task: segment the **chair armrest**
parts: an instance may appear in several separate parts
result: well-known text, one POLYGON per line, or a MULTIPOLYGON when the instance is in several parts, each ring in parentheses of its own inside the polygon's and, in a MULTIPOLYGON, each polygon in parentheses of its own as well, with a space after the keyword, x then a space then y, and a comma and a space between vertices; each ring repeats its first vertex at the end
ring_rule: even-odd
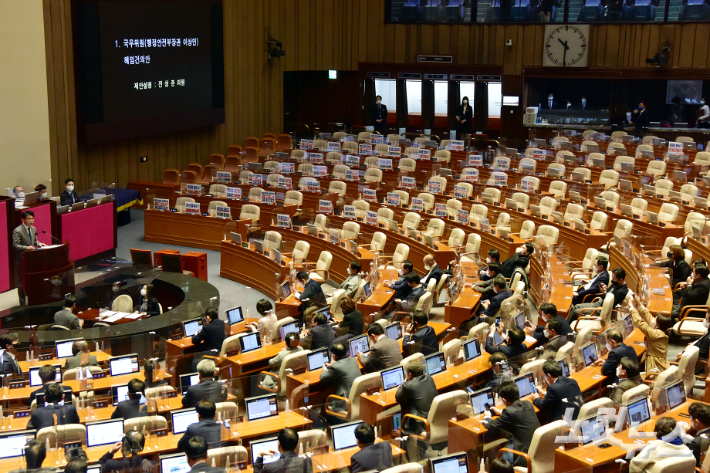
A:
MULTIPOLYGON (((581 316, 585 313, 590 313, 601 312, 602 307, 598 307, 594 308, 586 308, 581 310, 579 314, 579 316, 581 316)), ((585 318, 592 319, 596 319, 599 317, 589 315, 585 318)))
POLYGON ((598 293, 596 294, 588 294, 583 297, 582 303, 591 302, 593 302, 595 298, 602 297, 606 294, 602 293, 598 293))
POLYGON ((351 407, 349 399, 339 396, 332 394, 327 397, 325 403, 325 412, 330 415, 340 418, 345 419, 349 419, 351 411, 351 407), (347 409, 344 415, 342 412, 330 410, 329 406, 331 400, 340 400, 345 402, 347 406, 347 409))
POLYGON ((680 313, 680 318, 681 320, 685 318, 686 317, 688 313, 697 312, 702 312, 704 316, 705 314, 710 308, 706 305, 690 305, 683 307, 680 313))
POLYGON ((416 421, 424 423, 425 429, 425 434, 426 435, 422 436, 420 434, 408 433, 406 434, 421 440, 425 440, 429 438, 431 433, 430 430, 430 426, 428 420, 424 418, 411 414, 405 414, 402 419, 402 425, 404 425, 406 419, 410 418, 416 421))
POLYGON ((695 321, 703 323, 702 322, 706 319, 702 318, 692 317, 687 317, 687 316, 681 319, 677 330, 680 334, 682 327, 683 323, 687 320, 688 321, 695 321))
POLYGON ((677 291, 675 290, 679 289, 680 284, 682 284, 682 282, 678 282, 680 283, 677 283, 673 289, 673 291, 677 291))
POLYGON ((655 382, 655 380, 660 373, 647 373, 646 377, 643 380, 644 384, 653 385, 655 382))
MULTIPOLYGON (((315 269, 315 268, 310 271, 316 273, 322 272, 325 272, 325 275, 324 282, 327 282, 329 279, 329 270, 323 269, 315 269)), ((319 274, 318 277, 320 277, 319 274)))
POLYGON ((276 380, 276 387, 272 388, 264 386, 262 382, 259 383, 259 388, 269 392, 276 393, 280 392, 281 380, 278 375, 268 371, 260 371, 259 376, 265 375, 263 376, 262 381, 268 377, 275 378, 276 380))
POLYGON ((512 454, 515 455, 521 456, 525 458, 527 463, 527 471, 528 473, 532 473, 531 460, 528 454, 522 452, 507 448, 502 448, 498 451, 497 458, 500 458, 504 452, 507 452, 512 454))

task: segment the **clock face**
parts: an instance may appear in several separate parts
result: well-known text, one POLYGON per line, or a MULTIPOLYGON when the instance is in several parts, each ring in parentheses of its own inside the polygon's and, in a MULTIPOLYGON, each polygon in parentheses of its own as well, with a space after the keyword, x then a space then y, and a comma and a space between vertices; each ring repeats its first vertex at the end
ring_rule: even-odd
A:
POLYGON ((543 66, 562 67, 586 67, 588 60, 589 38, 589 25, 546 25, 543 53, 543 66))

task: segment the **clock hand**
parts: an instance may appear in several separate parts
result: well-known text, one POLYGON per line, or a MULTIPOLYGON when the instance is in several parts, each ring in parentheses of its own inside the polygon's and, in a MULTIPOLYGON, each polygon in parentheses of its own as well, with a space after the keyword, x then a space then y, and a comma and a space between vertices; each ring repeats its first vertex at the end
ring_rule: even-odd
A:
POLYGON ((565 41, 563 42, 559 37, 558 40, 564 47, 566 52, 567 49, 569 49, 568 44, 567 46, 567 41, 565 41))
POLYGON ((568 48, 566 46, 563 52, 563 66, 566 66, 566 53, 568 48))

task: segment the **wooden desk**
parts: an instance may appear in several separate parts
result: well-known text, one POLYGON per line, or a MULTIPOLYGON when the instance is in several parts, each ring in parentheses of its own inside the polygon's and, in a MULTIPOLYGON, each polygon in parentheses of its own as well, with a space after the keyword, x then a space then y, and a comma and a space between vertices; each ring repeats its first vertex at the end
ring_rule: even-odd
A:
MULTIPOLYGON (((23 373, 28 373, 30 368, 32 367, 48 365, 61 365, 63 369, 66 362, 66 358, 58 358, 54 357, 54 358, 48 360, 38 361, 19 361, 20 368, 22 369, 23 373)), ((98 363, 102 364, 108 362, 110 356, 108 353, 101 351, 94 351, 89 354, 96 357, 98 363)))
POLYGON ((478 274, 479 268, 477 264, 473 262, 461 261, 461 265, 464 277, 464 287, 456 299, 445 306, 445 321, 457 328, 463 323, 469 319, 480 300, 481 294, 469 286, 478 280, 478 274))
MULTIPOLYGON (((166 340, 166 353, 168 358, 178 357, 184 354, 194 353, 199 351, 200 345, 196 347, 192 341, 192 337, 175 340, 166 340)), ((229 333, 225 334, 225 337, 236 335, 247 331, 246 324, 257 323, 259 319, 250 317, 245 319, 244 321, 227 327, 229 329, 229 333)))
POLYGON ((193 247, 220 251, 226 224, 234 221, 213 217, 209 217, 198 215, 189 215, 171 212, 159 212, 151 209, 145 211, 144 223, 145 241, 193 247))
POLYGON ((377 287, 373 289, 369 298, 362 302, 357 302, 357 309, 361 311, 363 315, 363 326, 366 327, 378 318, 378 312, 390 302, 394 297, 395 291, 383 285, 385 281, 396 281, 398 278, 398 270, 391 268, 379 269, 379 279, 377 287))
POLYGON ((567 312, 572 302, 574 290, 574 286, 570 284, 565 284, 564 281, 570 281, 570 275, 565 266, 556 254, 549 254, 547 267, 543 268, 535 254, 530 260, 530 266, 529 283, 530 281, 529 293, 538 305, 544 302, 550 302, 556 305, 559 314, 564 316, 567 312), (543 289, 545 280, 548 270, 553 283, 546 292, 543 289))
POLYGON ((265 369, 268 370, 268 360, 276 356, 285 346, 285 342, 278 342, 278 343, 262 346, 262 348, 246 353, 240 353, 234 356, 224 358, 219 364, 220 370, 227 373, 223 376, 226 376, 231 379, 250 374, 253 374, 265 369))
MULTIPOLYGON (((664 293, 662 295, 658 295, 651 292, 649 295, 649 303, 647 307, 650 312, 654 314, 663 314, 668 315, 671 313, 673 301, 672 289, 668 279, 665 275, 666 271, 664 268, 650 267, 644 269, 650 280, 650 289, 663 289, 664 293)), ((617 248, 615 244, 609 245, 610 268, 620 267, 626 271, 626 283, 629 288, 638 294, 641 285, 641 277, 638 270, 628 258, 617 248)), ((651 262, 648 259, 646 263, 651 262)))
POLYGON ((230 241, 221 241, 221 253, 220 276, 229 279, 240 282, 261 292, 275 301, 278 296, 277 291, 278 285, 288 276, 289 268, 278 264, 272 258, 257 253, 250 248, 245 248, 234 243, 230 241))
POLYGON ((132 206, 145 209, 148 203, 153 207, 153 202, 148 200, 148 195, 153 195, 157 198, 167 199, 174 203, 175 199, 175 193, 180 191, 180 184, 166 184, 161 182, 145 181, 133 181, 128 183, 127 188, 132 190, 136 190, 140 192, 144 199, 144 205, 135 204, 132 206))

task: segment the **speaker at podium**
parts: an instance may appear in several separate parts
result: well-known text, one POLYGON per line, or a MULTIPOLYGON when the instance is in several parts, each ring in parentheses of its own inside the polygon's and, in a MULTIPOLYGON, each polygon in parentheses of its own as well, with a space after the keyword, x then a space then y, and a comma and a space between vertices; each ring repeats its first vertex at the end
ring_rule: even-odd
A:
POLYGON ((22 256, 22 270, 23 286, 28 305, 39 305, 63 300, 66 293, 74 293, 74 261, 69 258, 69 244, 56 244, 35 249, 31 251, 23 251, 22 256))

